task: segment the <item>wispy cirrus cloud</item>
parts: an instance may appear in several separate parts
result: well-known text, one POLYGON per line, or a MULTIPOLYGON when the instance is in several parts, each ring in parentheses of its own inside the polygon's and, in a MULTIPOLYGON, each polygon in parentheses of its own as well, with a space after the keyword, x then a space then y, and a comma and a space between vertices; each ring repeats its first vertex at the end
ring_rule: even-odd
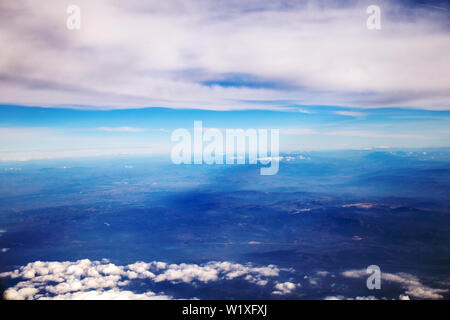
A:
POLYGON ((142 128, 138 128, 134 127, 122 126, 124 127, 99 127, 96 129, 101 131, 108 132, 128 132, 133 133, 142 132, 146 131, 146 130, 142 128))
POLYGON ((375 138, 392 138, 401 139, 422 138, 424 137, 416 134, 408 134, 384 132, 373 131, 363 130, 337 130, 329 131, 307 128, 286 128, 288 129, 283 129, 279 132, 284 135, 318 135, 333 136, 352 137, 375 138))
POLYGON ((355 111, 336 111, 335 114, 344 116, 357 117, 357 118, 367 116, 367 113, 355 111))
POLYGON ((350 130, 346 131, 336 131, 326 132, 325 134, 329 135, 342 136, 356 137, 373 138, 396 138, 403 139, 420 138, 421 136, 414 134, 409 134, 391 133, 387 133, 371 131, 357 130, 350 130))
POLYGON ((280 133, 286 135, 305 135, 316 134, 320 134, 321 132, 315 129, 307 128, 287 128, 281 130, 280 133))

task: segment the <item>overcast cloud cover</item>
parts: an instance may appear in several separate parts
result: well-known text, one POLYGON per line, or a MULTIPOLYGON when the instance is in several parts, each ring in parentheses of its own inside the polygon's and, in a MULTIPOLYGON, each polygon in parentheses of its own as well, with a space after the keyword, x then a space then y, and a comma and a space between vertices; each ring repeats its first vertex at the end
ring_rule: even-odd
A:
POLYGON ((343 2, 325 1, 144 1, 53 1, 9 0, 0 2, 0 103, 49 106, 82 106, 90 108, 127 108, 151 106, 214 109, 218 110, 264 108, 285 110, 293 103, 307 105, 335 105, 363 108, 395 106, 445 110, 450 109, 450 90, 448 54, 450 50, 450 30, 448 26, 449 8, 423 5, 403 5, 392 1, 347 1, 343 2), (81 29, 73 31, 66 29, 66 8, 70 3, 81 7, 81 29), (367 6, 376 2, 381 8, 381 30, 366 29, 367 6))

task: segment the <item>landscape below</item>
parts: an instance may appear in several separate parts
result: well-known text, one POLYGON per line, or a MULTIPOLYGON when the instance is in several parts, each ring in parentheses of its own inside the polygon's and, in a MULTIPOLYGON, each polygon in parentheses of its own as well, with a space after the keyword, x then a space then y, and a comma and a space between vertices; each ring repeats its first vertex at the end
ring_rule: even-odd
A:
POLYGON ((258 165, 175 165, 163 158, 129 157, 45 160, 0 163, 0 285, 7 299, 72 298, 201 299, 449 299, 450 281, 450 151, 446 149, 428 150, 386 150, 289 153, 282 155, 278 175, 261 177, 258 165), (382 271, 381 290, 368 290, 366 267, 378 265, 382 271))

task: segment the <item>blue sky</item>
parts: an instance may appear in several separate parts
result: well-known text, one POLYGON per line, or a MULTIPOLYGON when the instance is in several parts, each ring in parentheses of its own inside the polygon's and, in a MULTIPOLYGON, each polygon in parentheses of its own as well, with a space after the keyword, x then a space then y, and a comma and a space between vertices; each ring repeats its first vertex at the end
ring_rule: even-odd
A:
POLYGON ((148 155, 169 156, 173 144, 170 140, 171 131, 178 128, 193 129, 193 120, 202 120, 204 127, 215 128, 273 128, 280 129, 280 147, 283 152, 317 150, 391 148, 407 148, 448 147, 450 135, 449 123, 450 111, 439 111, 408 109, 375 109, 365 110, 328 106, 291 106, 290 111, 252 110, 221 111, 186 109, 150 108, 115 110, 80 110, 61 108, 28 107, 4 105, 0 107, 0 150, 1 160, 21 160, 89 156, 122 155, 148 155))
POLYGON ((272 1, 259 0, 241 1, 107 1, 53 1, 6 0, 0 3, 0 23, 2 47, 0 54, 0 159, 11 160, 71 156, 131 153, 138 154, 167 153, 170 147, 170 131, 177 128, 191 128, 194 120, 202 120, 207 127, 228 128, 280 128, 282 151, 387 147, 434 147, 449 146, 450 87, 448 53, 450 49, 449 4, 444 1, 272 1), (381 11, 381 31, 366 28, 367 6, 377 4, 381 11), (67 6, 74 3, 81 8, 81 29, 67 30, 67 6))

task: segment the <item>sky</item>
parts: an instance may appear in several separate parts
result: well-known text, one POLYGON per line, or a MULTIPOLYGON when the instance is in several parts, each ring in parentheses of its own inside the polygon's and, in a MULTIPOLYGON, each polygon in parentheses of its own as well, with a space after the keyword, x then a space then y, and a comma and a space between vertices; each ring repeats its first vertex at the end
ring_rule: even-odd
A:
POLYGON ((191 128, 194 120, 202 120, 207 127, 228 128, 279 128, 281 132, 280 144, 283 151, 388 147, 449 147, 450 90, 448 54, 450 50, 449 4, 444 1, 199 1, 105 1, 37 1, 7 0, 0 3, 0 150, 0 160, 22 160, 83 155, 166 153, 170 148, 170 131, 180 127, 191 128), (367 29, 367 7, 374 4, 380 6, 381 30, 367 29), (73 30, 67 28, 67 7, 73 4, 80 7, 81 28, 73 30))
POLYGON ((169 160, 171 149, 176 145, 171 140, 171 134, 175 129, 184 128, 192 133, 195 120, 202 121, 203 128, 234 129, 280 129, 280 152, 298 152, 316 150, 361 150, 397 148, 419 148, 448 147, 450 136, 449 122, 450 111, 441 111, 397 108, 369 109, 362 111, 358 109, 328 106, 291 106, 291 111, 253 110, 219 111, 211 110, 156 108, 100 110, 84 110, 64 108, 49 108, 0 105, 0 161, 23 161, 35 159, 129 155, 164 156, 169 160))

